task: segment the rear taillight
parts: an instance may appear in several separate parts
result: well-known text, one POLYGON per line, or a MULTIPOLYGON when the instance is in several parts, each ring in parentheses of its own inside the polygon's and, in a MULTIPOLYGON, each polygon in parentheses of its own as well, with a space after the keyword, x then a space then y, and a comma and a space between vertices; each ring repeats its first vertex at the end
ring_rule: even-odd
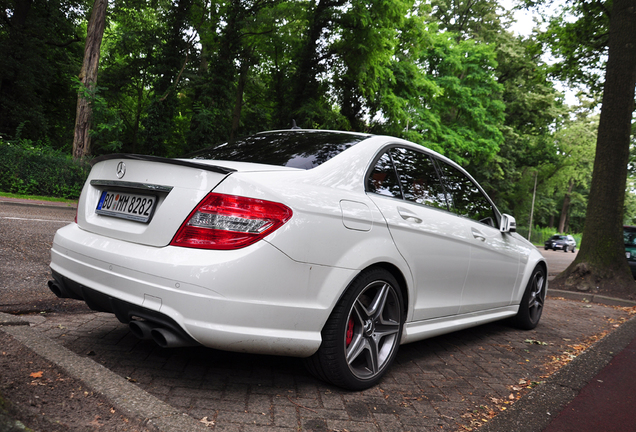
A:
POLYGON ((291 218, 292 210, 283 204, 257 199, 238 196, 210 193, 201 202, 189 216, 180 228, 170 244, 174 246, 208 249, 237 249, 253 244, 276 230, 291 218))

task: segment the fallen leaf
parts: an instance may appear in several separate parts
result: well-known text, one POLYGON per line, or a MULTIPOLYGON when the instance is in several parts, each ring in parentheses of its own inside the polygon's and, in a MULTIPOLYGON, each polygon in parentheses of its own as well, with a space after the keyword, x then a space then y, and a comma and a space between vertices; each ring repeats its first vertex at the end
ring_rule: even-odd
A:
POLYGON ((524 342, 526 343, 540 345, 548 345, 548 343, 536 340, 530 339, 526 339, 524 342))
POLYGON ((203 418, 199 421, 202 423, 207 427, 213 427, 215 423, 214 421, 208 420, 208 418, 207 416, 203 418))
POLYGON ((102 426, 104 425, 98 421, 102 419, 101 418, 99 415, 96 415, 92 421, 88 423, 89 425, 94 426, 98 428, 102 426))
POLYGON ((38 378, 42 377, 43 373, 42 371, 37 371, 39 372, 34 372, 29 375, 33 378, 38 378))

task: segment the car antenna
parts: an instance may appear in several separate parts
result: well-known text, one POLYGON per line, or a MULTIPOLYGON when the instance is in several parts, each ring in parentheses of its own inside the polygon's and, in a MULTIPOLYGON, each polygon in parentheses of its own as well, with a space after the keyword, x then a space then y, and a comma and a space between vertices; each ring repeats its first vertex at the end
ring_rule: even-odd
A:
POLYGON ((295 119, 292 119, 292 125, 291 129, 293 130, 297 129, 301 129, 301 128, 297 126, 295 119))

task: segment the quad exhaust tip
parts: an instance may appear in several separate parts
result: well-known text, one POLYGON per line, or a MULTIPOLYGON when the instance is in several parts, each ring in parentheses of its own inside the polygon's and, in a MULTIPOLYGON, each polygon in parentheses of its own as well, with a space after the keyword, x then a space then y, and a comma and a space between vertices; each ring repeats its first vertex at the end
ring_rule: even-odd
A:
POLYGON ((129 328, 134 335, 140 339, 145 340, 152 340, 163 348, 171 348, 196 346, 200 345, 193 340, 185 337, 169 329, 157 326, 147 321, 131 320, 129 324, 129 328))

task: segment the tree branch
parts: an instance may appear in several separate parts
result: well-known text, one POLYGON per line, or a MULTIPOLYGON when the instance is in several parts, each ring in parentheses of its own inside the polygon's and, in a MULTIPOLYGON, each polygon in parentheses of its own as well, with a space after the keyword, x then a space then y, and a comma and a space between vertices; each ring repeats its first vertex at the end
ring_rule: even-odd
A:
POLYGON ((81 39, 77 37, 67 42, 62 43, 58 42, 50 41, 43 42, 47 45, 63 48, 77 42, 81 42, 81 39))

